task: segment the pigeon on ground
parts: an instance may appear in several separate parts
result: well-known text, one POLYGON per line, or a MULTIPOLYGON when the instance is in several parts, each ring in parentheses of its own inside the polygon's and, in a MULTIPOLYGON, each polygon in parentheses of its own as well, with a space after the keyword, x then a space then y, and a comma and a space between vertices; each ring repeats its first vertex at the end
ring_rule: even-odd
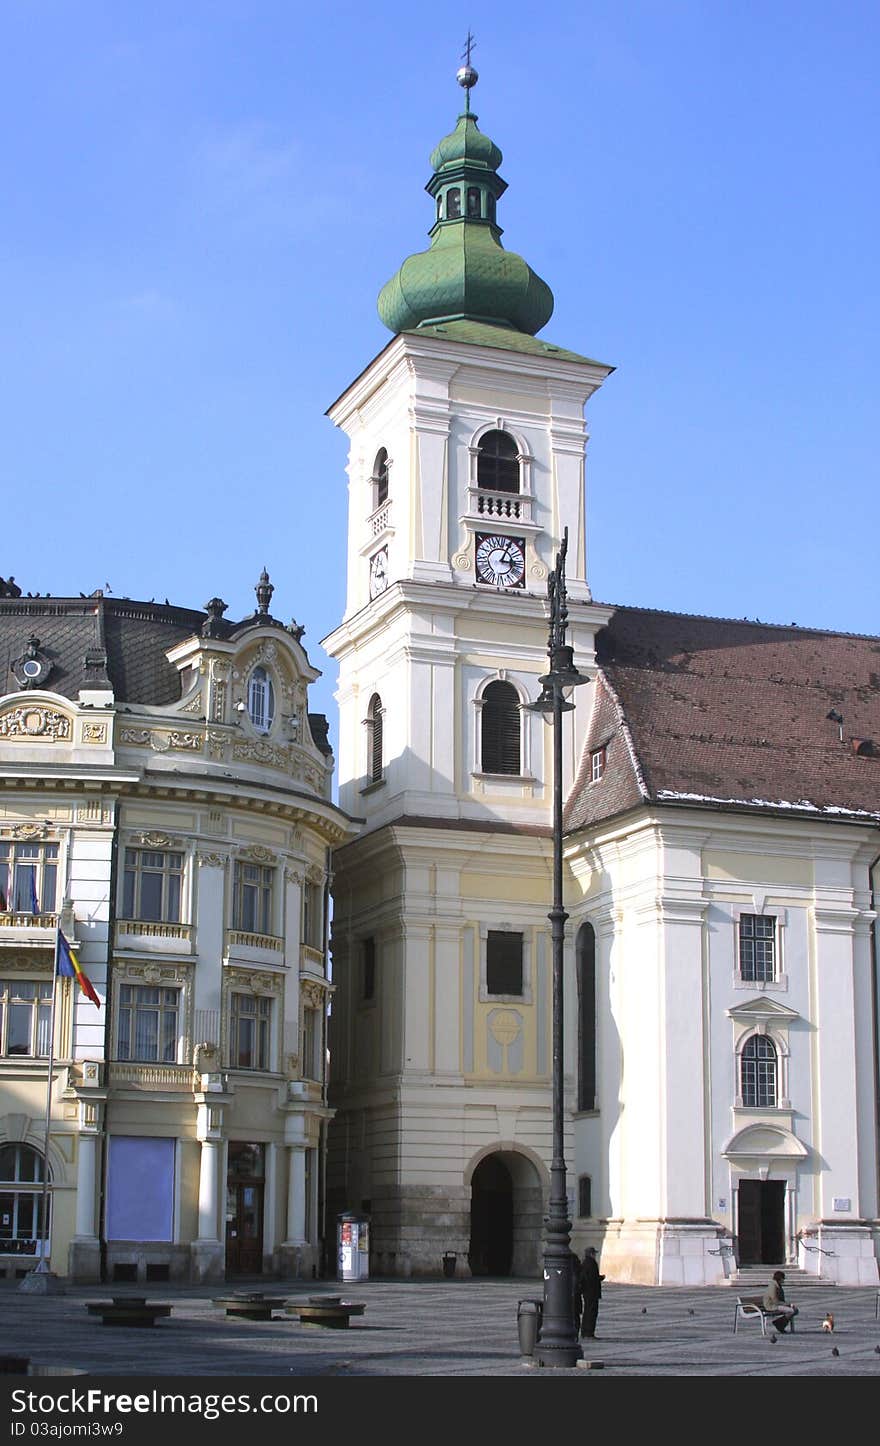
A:
POLYGON ((839 1349, 835 1346, 831 1351, 832 1356, 839 1357, 839 1349))
POLYGON ((771 1334, 770 1339, 771 1343, 776 1343, 778 1339, 777 1335, 775 1334, 771 1334))

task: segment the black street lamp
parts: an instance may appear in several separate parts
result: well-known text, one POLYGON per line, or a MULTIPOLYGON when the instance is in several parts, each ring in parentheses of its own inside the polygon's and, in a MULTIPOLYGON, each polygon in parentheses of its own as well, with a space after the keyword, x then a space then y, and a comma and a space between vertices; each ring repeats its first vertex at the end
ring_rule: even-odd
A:
POLYGON ((553 904, 550 914, 552 949, 552 1148, 550 1193, 543 1256, 544 1296, 540 1338, 535 1354, 543 1366, 573 1367, 582 1356, 572 1309, 572 1261, 564 1152, 563 966, 566 913, 563 906, 562 867, 562 714, 575 708, 569 697, 575 686, 589 682, 573 665, 573 649, 565 643, 568 615, 565 576, 568 531, 566 527, 555 566, 548 579, 550 614, 548 653, 551 665, 547 674, 539 679, 542 691, 535 703, 526 706, 539 713, 553 726, 553 904))

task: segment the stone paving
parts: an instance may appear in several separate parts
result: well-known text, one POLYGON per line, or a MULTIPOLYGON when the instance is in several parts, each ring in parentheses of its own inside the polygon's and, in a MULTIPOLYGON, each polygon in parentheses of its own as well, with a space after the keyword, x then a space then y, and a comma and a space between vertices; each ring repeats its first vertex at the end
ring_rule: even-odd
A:
POLYGON ((28 1356, 32 1367, 64 1367, 98 1376, 312 1377, 488 1377, 612 1379, 628 1376, 880 1376, 880 1319, 876 1317, 877 1289, 832 1288, 791 1293, 800 1310, 795 1336, 763 1337, 758 1322, 741 1323, 734 1335, 735 1288, 652 1288, 605 1283, 595 1341, 583 1342, 590 1369, 548 1370, 521 1356, 517 1323, 518 1302, 541 1298, 539 1280, 372 1280, 348 1287, 334 1282, 239 1282, 218 1287, 168 1286, 67 1287, 62 1295, 36 1295, 0 1285, 0 1355, 28 1356), (367 1304, 345 1331, 303 1324, 293 1314, 259 1322, 230 1316, 212 1302, 234 1289, 260 1290, 297 1299, 327 1291, 367 1304), (172 1305, 171 1316, 144 1330, 104 1324, 87 1310, 88 1303, 129 1294, 172 1305), (821 1331, 821 1319, 830 1308, 836 1317, 833 1336, 821 1331))

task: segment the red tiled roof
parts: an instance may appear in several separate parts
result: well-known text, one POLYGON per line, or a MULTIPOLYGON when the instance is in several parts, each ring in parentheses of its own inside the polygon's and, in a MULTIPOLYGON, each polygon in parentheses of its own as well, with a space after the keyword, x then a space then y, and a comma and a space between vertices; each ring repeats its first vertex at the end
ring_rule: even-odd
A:
POLYGON ((619 607, 597 638, 599 674, 581 771, 566 810, 566 827, 572 829, 623 812, 642 798, 661 803, 687 797, 730 805, 777 806, 880 819, 880 638, 619 607), (589 752, 610 739, 605 774, 595 783, 589 783, 589 752), (838 723, 827 717, 832 710, 842 715, 843 742, 838 723))

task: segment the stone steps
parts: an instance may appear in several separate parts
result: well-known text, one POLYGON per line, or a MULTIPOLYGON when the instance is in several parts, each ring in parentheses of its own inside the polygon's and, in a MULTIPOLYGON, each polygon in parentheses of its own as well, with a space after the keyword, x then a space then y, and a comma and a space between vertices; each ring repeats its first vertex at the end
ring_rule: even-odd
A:
POLYGON ((743 1266, 731 1275, 730 1284, 736 1288, 738 1294, 756 1294, 767 1286, 775 1270, 782 1269, 785 1274, 784 1290, 787 1298, 803 1289, 822 1288, 836 1288, 836 1282, 808 1273, 796 1267, 769 1264, 771 1265, 743 1266))

